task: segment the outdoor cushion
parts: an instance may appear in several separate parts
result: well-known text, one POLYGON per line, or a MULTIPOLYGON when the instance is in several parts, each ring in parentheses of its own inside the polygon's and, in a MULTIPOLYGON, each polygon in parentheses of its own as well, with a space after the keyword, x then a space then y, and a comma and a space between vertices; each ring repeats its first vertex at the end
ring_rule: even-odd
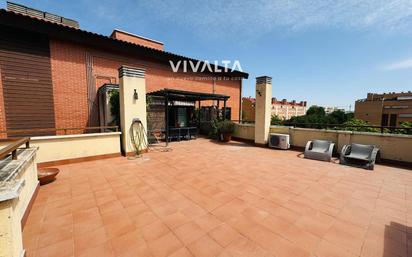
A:
POLYGON ((330 161, 332 156, 334 145, 332 142, 324 140, 315 140, 313 141, 308 141, 305 148, 304 157, 306 158, 324 161, 330 161))
POLYGON ((355 159, 368 161, 370 158, 370 156, 374 148, 375 147, 371 145, 353 144, 352 143, 350 154, 345 157, 355 159))
POLYGON ((373 170, 376 159, 379 153, 379 148, 372 145, 354 144, 349 145, 345 145, 342 149, 340 159, 340 163, 344 165, 360 166, 364 168, 373 170))
POLYGON ((328 151, 331 144, 331 142, 330 141, 322 140, 315 140, 313 141, 312 142, 312 148, 309 150, 316 152, 326 152, 328 151))

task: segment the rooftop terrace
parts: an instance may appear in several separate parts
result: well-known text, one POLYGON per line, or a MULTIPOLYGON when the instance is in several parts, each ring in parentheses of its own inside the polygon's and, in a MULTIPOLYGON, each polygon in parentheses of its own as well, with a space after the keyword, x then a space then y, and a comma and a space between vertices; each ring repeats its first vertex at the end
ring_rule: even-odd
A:
POLYGON ((105 256, 125 257, 130 256, 176 257, 181 256, 210 257, 252 257, 265 256, 288 257, 314 256, 318 257, 351 256, 373 257, 412 256, 412 172, 408 170, 378 165, 371 171, 336 164, 304 159, 296 151, 282 151, 256 147, 236 142, 221 144, 203 138, 192 141, 173 143, 171 152, 151 152, 136 160, 129 160, 122 157, 60 166, 61 172, 55 182, 41 187, 24 229, 24 244, 28 257, 105 256))

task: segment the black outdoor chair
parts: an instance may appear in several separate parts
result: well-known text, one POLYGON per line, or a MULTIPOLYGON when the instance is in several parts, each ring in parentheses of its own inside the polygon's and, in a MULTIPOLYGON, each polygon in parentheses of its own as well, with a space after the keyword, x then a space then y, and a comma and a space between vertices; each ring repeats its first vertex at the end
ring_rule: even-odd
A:
POLYGON ((330 141, 324 140, 315 140, 311 141, 308 141, 306 145, 304 156, 306 158, 330 162, 331 160, 332 155, 334 147, 334 143, 330 141))
POLYGON ((361 167, 370 170, 374 170, 374 165, 376 161, 380 157, 379 149, 373 145, 369 145, 357 144, 354 143, 349 145, 345 145, 342 149, 340 157, 340 164, 361 167))
POLYGON ((198 128, 196 127, 190 127, 189 130, 189 139, 193 139, 192 138, 196 139, 198 136, 198 128))
POLYGON ((180 129, 180 135, 181 139, 185 139, 188 140, 190 139, 189 128, 185 127, 181 128, 180 129))
POLYGON ((180 133, 180 129, 178 128, 169 128, 169 136, 168 134, 169 140, 174 140, 174 139, 179 141, 181 138, 180 133))

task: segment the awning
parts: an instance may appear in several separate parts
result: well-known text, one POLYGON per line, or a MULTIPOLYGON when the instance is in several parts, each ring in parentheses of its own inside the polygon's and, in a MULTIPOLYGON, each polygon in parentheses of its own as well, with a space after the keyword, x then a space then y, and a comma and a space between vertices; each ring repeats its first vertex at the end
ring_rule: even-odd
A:
POLYGON ((194 101, 215 100, 220 100, 224 101, 229 100, 230 96, 220 94, 206 93, 187 91, 171 89, 164 88, 166 89, 164 89, 148 93, 146 94, 149 96, 162 97, 166 98, 170 101, 176 100, 179 101, 194 101))

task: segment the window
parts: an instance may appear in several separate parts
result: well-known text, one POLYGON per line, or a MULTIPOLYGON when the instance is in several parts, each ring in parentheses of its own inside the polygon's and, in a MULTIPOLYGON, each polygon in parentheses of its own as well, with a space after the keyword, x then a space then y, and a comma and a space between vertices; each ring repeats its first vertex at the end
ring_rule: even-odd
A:
POLYGON ((410 107, 408 106, 384 106, 384 109, 407 109, 410 107))
POLYGON ((382 114, 381 126, 388 126, 388 114, 382 114))
POLYGON ((412 100, 412 96, 399 96, 398 95, 397 100, 412 100))
POLYGON ((395 127, 397 124, 397 115, 395 114, 391 114, 390 117, 390 125, 391 127, 395 127))
MULTIPOLYGON (((231 120, 231 108, 230 107, 226 107, 226 111, 225 116, 226 119, 231 120)), ((223 113, 223 107, 222 109, 222 115, 223 113)))
POLYGON ((187 125, 187 109, 183 107, 179 107, 177 110, 177 122, 179 127, 186 127, 187 125))

